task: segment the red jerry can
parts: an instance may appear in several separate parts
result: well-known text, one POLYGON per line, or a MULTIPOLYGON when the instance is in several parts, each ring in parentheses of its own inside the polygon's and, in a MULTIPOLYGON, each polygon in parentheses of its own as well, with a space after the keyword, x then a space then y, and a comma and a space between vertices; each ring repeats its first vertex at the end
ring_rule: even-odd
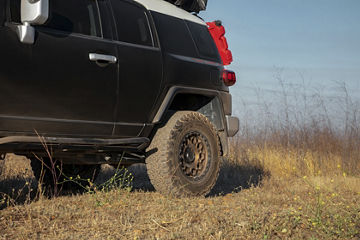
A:
POLYGON ((214 40, 219 52, 224 65, 230 65, 233 60, 232 54, 230 50, 228 49, 228 45, 227 41, 225 37, 225 29, 222 25, 221 21, 216 21, 212 22, 207 23, 209 31, 214 40))

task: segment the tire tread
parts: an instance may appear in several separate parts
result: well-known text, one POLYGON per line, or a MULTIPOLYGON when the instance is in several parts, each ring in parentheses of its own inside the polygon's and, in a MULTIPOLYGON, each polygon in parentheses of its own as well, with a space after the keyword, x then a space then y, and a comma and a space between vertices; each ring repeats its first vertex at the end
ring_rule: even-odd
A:
POLYGON ((146 161, 149 177, 156 190, 162 193, 177 196, 203 196, 209 193, 215 184, 219 174, 220 162, 220 144, 215 127, 213 125, 205 116, 198 112, 186 111, 180 111, 175 113, 163 127, 159 128, 148 149, 157 149, 157 152, 149 156, 146 161), (194 121, 198 121, 208 127, 214 137, 217 146, 215 159, 216 163, 216 175, 212 182, 201 191, 195 194, 187 189, 181 184, 180 180, 173 176, 177 166, 172 166, 172 161, 167 160, 173 156, 176 147, 174 142, 177 135, 186 125, 194 121))

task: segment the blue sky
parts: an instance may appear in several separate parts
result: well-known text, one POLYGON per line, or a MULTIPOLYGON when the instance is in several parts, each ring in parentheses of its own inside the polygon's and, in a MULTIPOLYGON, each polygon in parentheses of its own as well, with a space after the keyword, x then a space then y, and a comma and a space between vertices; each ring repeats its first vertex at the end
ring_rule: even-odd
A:
POLYGON ((316 88, 325 88, 325 95, 337 94, 335 90, 338 82, 346 83, 349 90, 354 97, 360 97, 360 0, 220 0, 208 0, 208 9, 200 14, 206 21, 221 19, 227 31, 226 36, 235 61, 228 68, 236 71, 239 83, 231 90, 235 98, 240 97, 246 101, 253 101, 250 89, 259 88, 269 91, 278 91, 278 81, 274 76, 278 69, 283 69, 282 76, 286 82, 296 84, 304 81, 306 85, 316 88))

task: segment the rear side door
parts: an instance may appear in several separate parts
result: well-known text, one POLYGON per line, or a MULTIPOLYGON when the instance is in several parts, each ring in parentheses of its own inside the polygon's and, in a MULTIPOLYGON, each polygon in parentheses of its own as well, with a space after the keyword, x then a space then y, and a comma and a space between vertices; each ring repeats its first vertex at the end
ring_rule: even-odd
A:
POLYGON ((151 123, 154 112, 153 107, 158 96, 162 80, 162 57, 158 42, 154 36, 154 31, 151 24, 150 16, 145 8, 133 1, 119 0, 110 0, 111 5, 110 7, 114 17, 116 34, 115 39, 118 55, 119 94, 116 109, 116 121, 115 134, 121 136, 126 136, 139 134, 145 123, 151 123))
MULTIPOLYGON (((0 131, 33 132, 45 133, 55 135, 108 136, 113 133, 115 116, 114 111, 117 98, 117 81, 116 46, 113 42, 105 40, 97 0, 50 0, 50 18, 44 26, 36 26, 36 37, 34 45, 26 45, 19 42, 15 33, 8 28, 1 28, 0 33, 0 46, 2 50, 0 76, 0 131)), ((19 0, 10 0, 11 4, 19 0)))

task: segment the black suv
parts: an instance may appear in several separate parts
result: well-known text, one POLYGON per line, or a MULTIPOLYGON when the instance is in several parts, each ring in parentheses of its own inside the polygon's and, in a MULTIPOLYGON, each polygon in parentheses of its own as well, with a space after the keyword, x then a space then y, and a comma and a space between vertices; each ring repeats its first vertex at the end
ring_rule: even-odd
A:
POLYGON ((221 157, 228 154, 228 137, 234 136, 238 130, 239 120, 233 116, 227 78, 229 74, 224 68, 219 52, 205 22, 199 18, 165 1, 158 0, 0 0, 0 154, 13 153, 30 157, 35 176, 40 177, 39 157, 42 163, 54 159, 62 163, 64 169, 74 169, 73 166, 81 166, 82 170, 99 168, 100 164, 129 165, 142 162, 147 164, 148 173, 154 188, 163 193, 172 193, 178 196, 205 195, 210 191, 217 179, 221 157))

